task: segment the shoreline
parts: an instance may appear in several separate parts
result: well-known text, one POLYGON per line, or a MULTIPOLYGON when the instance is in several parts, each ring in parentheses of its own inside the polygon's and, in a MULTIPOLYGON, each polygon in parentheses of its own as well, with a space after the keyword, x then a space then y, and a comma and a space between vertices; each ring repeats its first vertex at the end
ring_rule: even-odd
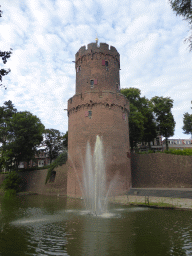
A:
MULTIPOLYGON (((192 199, 184 198, 177 198, 165 197, 145 196, 125 195, 121 195, 119 196, 109 197, 108 201, 111 203, 122 205, 133 206, 145 207, 161 209, 183 210, 192 210, 192 199)), ((29 191, 25 192, 20 192, 15 195, 20 196, 39 195, 43 195, 45 194, 40 194, 29 191)), ((52 194, 51 196, 58 196, 56 197, 64 196, 68 198, 67 195, 52 194)), ((0 196, 4 195, 3 191, 0 191, 0 196)), ((81 199, 79 198, 75 198, 79 200, 81 199)), ((46 196, 50 196, 51 195, 44 195, 46 196)))
POLYGON ((126 205, 145 207, 155 208, 164 209, 186 210, 192 210, 192 199, 182 198, 159 197, 149 196, 136 196, 129 195, 125 195, 121 196, 110 197, 108 202, 112 203, 126 205))

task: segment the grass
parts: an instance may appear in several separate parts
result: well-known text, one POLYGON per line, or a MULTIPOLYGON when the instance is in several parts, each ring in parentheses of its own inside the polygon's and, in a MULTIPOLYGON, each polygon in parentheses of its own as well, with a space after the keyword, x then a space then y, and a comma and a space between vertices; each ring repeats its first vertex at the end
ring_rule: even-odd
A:
POLYGON ((144 206, 151 207, 166 208, 174 208, 176 207, 172 205, 172 204, 160 202, 156 203, 152 202, 149 202, 149 204, 147 204, 143 202, 138 202, 138 201, 136 202, 129 202, 130 205, 135 205, 144 206))

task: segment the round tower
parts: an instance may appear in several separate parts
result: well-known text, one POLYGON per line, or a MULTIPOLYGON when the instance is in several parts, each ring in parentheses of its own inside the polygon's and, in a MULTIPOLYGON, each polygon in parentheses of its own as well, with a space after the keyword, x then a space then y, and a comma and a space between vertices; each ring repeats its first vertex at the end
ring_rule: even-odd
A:
POLYGON ((96 43, 90 43, 87 48, 84 46, 79 49, 75 56, 76 82, 76 94, 68 100, 68 149, 69 163, 67 187, 67 192, 68 196, 77 197, 82 197, 82 192, 81 187, 83 183, 83 164, 85 160, 86 148, 88 140, 93 152, 97 134, 101 136, 103 143, 107 177, 107 187, 109 187, 112 181, 114 185, 112 189, 113 195, 123 194, 129 190, 131 185, 130 149, 129 146, 129 132, 128 123, 129 103, 125 96, 119 93, 120 89, 120 80, 119 76, 120 64, 120 56, 114 46, 109 47, 107 43, 100 43, 100 47, 96 43))

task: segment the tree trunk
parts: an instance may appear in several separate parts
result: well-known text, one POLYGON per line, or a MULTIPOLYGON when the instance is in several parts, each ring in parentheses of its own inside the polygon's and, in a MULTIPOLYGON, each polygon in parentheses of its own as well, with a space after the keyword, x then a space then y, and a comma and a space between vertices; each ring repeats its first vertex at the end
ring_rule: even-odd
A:
POLYGON ((166 150, 168 150, 168 138, 166 136, 166 150))

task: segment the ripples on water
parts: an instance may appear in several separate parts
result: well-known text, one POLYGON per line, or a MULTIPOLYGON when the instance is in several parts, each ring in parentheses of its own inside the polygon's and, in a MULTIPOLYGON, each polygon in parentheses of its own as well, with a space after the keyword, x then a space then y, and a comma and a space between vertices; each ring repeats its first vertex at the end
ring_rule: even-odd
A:
POLYGON ((173 256, 192 255, 192 212, 187 211, 162 210, 138 207, 130 207, 111 205, 111 209, 107 212, 100 215, 90 214, 90 212, 82 209, 81 203, 78 205, 74 202, 69 203, 62 199, 35 196, 17 200, 16 204, 1 203, 0 234, 0 255, 4 256, 25 255, 86 255, 111 255, 148 256, 153 255, 173 256))

